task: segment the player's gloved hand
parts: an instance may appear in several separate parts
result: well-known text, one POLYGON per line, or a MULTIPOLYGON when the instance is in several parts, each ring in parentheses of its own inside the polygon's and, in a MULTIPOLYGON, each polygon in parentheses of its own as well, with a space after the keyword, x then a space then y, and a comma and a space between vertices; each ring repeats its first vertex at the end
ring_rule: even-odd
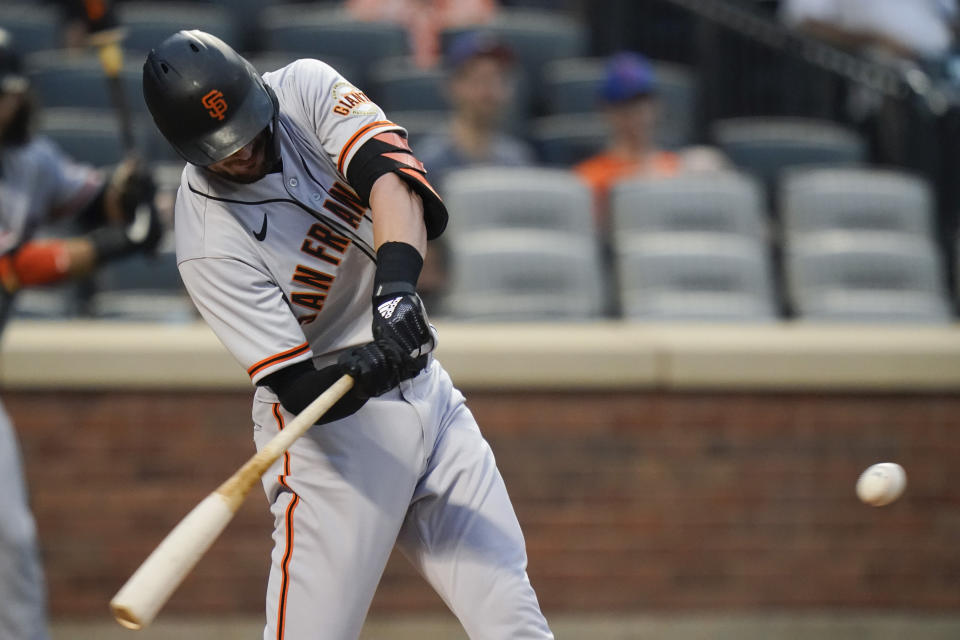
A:
POLYGON ((378 250, 378 260, 373 293, 373 315, 372 332, 375 340, 386 340, 398 347, 402 355, 401 380, 415 376, 426 365, 423 357, 436 347, 436 336, 427 318, 426 311, 415 287, 423 262, 421 255, 415 247, 403 242, 385 242, 378 250))
POLYGON ((401 378, 403 356, 398 346, 388 340, 376 340, 343 352, 338 359, 338 365, 343 373, 351 375, 355 382, 354 388, 360 398, 380 396, 398 385, 401 378))
POLYGON ((412 285, 405 283, 387 283, 379 286, 374 297, 373 322, 373 335, 375 340, 385 339, 394 342, 401 350, 408 364, 433 350, 437 342, 430 326, 423 303, 412 285))
POLYGON ((105 196, 106 221, 115 224, 124 223, 128 224, 132 222, 139 207, 145 203, 152 203, 156 193, 156 185, 149 167, 140 159, 136 156, 129 156, 115 168, 109 179, 105 196))
POLYGON ((150 201, 141 203, 134 211, 131 221, 124 226, 108 225, 93 230, 88 236, 93 245, 97 255, 97 262, 102 262, 126 256, 138 252, 153 253, 162 238, 164 229, 154 204, 150 201))

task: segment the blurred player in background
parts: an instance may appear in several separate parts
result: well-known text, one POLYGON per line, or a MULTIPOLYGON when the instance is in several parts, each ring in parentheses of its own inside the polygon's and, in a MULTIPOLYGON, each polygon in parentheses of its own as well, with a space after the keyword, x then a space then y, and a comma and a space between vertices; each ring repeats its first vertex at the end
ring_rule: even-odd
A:
POLYGON ((645 57, 634 53, 619 53, 608 61, 606 76, 602 84, 599 97, 603 108, 603 114, 610 126, 610 138, 606 150, 582 162, 573 168, 594 191, 596 203, 595 208, 598 228, 603 235, 609 233, 609 216, 608 203, 609 191, 618 181, 635 177, 670 177, 687 170, 710 170, 723 168, 725 163, 719 153, 702 147, 688 149, 682 152, 667 151, 659 148, 655 139, 659 106, 654 68, 645 57))
MULTIPOLYGON (((153 208, 139 206, 152 196, 152 180, 132 161, 125 162, 107 177, 91 167, 76 164, 62 154, 51 141, 31 135, 30 122, 35 110, 20 60, 6 31, 0 29, 0 329, 8 318, 16 292, 25 287, 54 283, 87 275, 100 263, 136 252, 152 250, 160 236, 160 228, 153 208), (33 240, 33 236, 44 223, 70 218, 90 233, 66 239, 33 240), (141 218, 133 225, 134 210, 141 218)), ((18 446, 8 417, 0 405, 0 595, 0 638, 15 640, 40 640, 47 638, 44 588, 33 519, 29 510, 18 446)))

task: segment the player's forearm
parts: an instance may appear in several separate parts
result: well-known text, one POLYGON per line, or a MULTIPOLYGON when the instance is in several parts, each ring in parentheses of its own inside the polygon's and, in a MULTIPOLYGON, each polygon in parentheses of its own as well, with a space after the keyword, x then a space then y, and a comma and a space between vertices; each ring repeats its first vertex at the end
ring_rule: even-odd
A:
POLYGON ((372 187, 369 200, 372 215, 375 249, 388 242, 404 242, 414 247, 423 257, 426 253, 427 235, 423 214, 423 204, 419 195, 405 182, 393 173, 388 173, 379 177, 372 187))
POLYGON ((92 243, 84 238, 61 239, 26 243, 15 252, 0 258, 0 279, 5 290, 12 293, 24 287, 51 284, 88 274, 92 269, 96 261, 96 252, 92 243))

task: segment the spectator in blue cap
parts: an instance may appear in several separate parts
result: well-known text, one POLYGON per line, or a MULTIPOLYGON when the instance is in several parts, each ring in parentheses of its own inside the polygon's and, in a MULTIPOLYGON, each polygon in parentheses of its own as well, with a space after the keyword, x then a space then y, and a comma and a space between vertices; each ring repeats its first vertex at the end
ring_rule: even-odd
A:
POLYGON ((527 144, 503 131, 503 123, 514 97, 513 73, 514 53, 492 34, 477 31, 465 33, 453 39, 446 52, 447 93, 452 109, 448 125, 418 144, 418 155, 430 173, 432 183, 442 192, 445 174, 454 169, 478 166, 516 166, 532 164, 534 157, 527 144))
POLYGON ((610 138, 604 151, 576 165, 573 169, 594 189, 598 227, 604 234, 608 228, 608 191, 620 180, 640 176, 669 177, 689 169, 714 169, 724 166, 718 153, 701 149, 680 153, 659 149, 654 138, 658 114, 657 85, 655 70, 649 61, 641 55, 628 52, 612 56, 607 65, 605 77, 598 96, 610 128, 610 138))

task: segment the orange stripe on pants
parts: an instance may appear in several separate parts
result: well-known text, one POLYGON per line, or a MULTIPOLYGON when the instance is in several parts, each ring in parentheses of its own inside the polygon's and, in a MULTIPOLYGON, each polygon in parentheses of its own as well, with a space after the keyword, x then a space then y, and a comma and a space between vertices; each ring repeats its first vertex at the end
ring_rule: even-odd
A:
MULTIPOLYGON (((294 540, 293 523, 294 513, 300 497, 294 494, 287 508, 285 516, 285 527, 286 533, 284 558, 281 563, 281 585, 278 609, 277 634, 277 640, 283 640, 285 631, 285 612, 289 582, 289 566, 292 556, 294 540)), ((283 472, 278 479, 283 486, 290 489, 285 480, 286 476, 290 474, 290 454, 288 450, 284 454, 284 465, 283 472)), ((274 403, 273 413, 277 421, 278 430, 282 430, 285 426, 280 403, 274 403)))

